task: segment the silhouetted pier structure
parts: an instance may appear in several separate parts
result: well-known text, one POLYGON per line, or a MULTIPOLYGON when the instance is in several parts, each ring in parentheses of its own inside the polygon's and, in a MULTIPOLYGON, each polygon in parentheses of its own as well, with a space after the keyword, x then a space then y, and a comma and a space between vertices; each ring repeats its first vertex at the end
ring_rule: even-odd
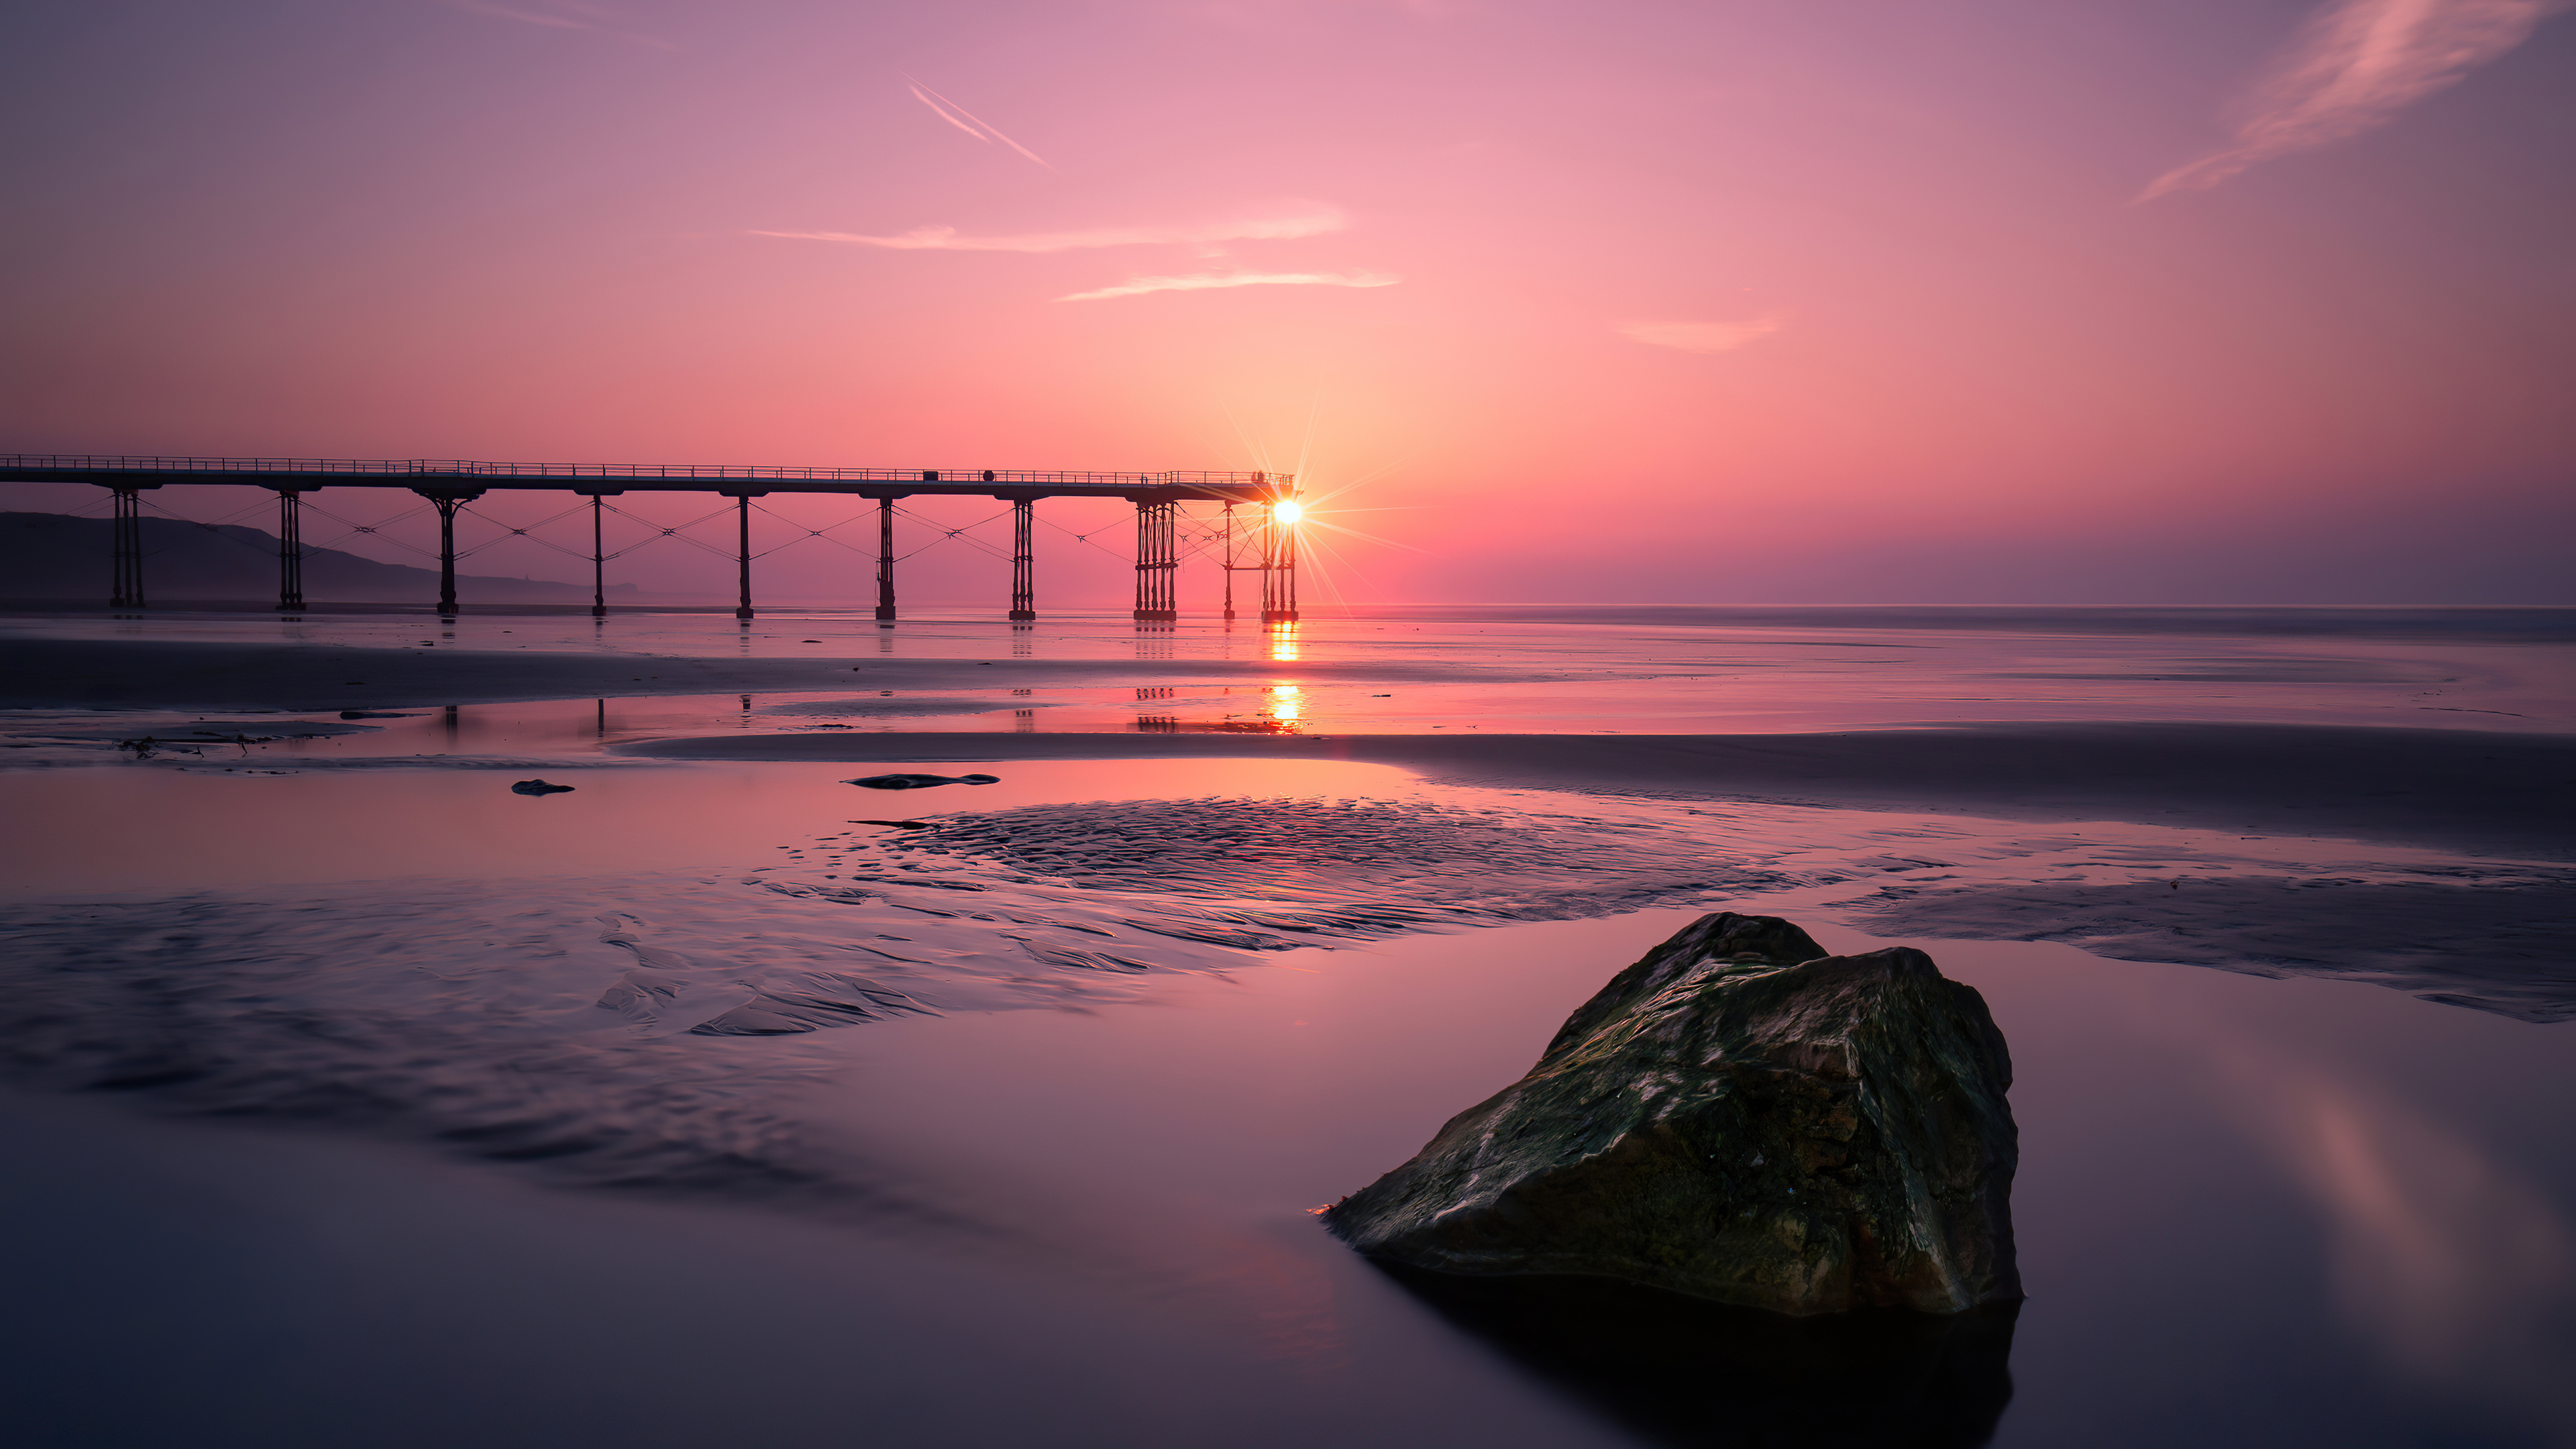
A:
POLYGON ((1262 576, 1262 618, 1265 624, 1297 620, 1294 475, 1263 472, 1055 472, 708 466, 526 464, 451 460, 344 460, 0 455, 0 481, 89 484, 110 490, 115 508, 110 607, 145 607, 140 521, 143 491, 181 485, 244 485, 269 489, 279 496, 279 610, 303 610, 301 519, 302 496, 328 488, 401 489, 425 499, 439 514, 440 614, 457 612, 455 522, 459 509, 493 491, 559 491, 590 499, 595 617, 606 615, 602 500, 631 493, 705 492, 735 500, 740 620, 753 618, 750 501, 776 492, 852 496, 877 502, 876 619, 896 620, 894 504, 910 496, 983 496, 1010 503, 1012 519, 1011 621, 1033 621, 1036 617, 1031 536, 1036 502, 1053 497, 1126 499, 1135 506, 1137 526, 1135 620, 1162 623, 1177 618, 1178 505, 1197 500, 1225 505, 1218 564, 1225 570, 1225 618, 1233 618, 1232 572, 1257 570, 1262 576), (1238 504, 1258 508, 1259 565, 1236 564, 1238 504))

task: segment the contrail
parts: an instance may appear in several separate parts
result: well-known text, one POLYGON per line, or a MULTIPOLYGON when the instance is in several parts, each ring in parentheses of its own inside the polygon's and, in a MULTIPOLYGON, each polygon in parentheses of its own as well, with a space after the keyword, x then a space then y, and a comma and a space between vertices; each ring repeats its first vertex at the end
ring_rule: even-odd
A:
POLYGON ((981 131, 961 120, 934 101, 917 84, 909 87, 916 98, 950 124, 985 144, 992 144, 991 139, 981 131))
POLYGON ((2213 187, 2268 159, 2349 138, 2384 123, 2407 106, 2458 82, 2470 70, 2495 59, 2525 40, 2539 23, 2571 0, 2336 0, 2308 21, 2283 58, 2254 92, 2253 117, 2239 129, 2234 146, 2157 178, 2137 199, 2143 201, 2169 193, 2213 187))
POLYGON ((914 95, 952 124, 988 143, 998 141, 1035 163, 1052 169, 1051 164, 1008 136, 942 95, 907 76, 907 81, 914 95))
POLYGON ((594 27, 584 22, 566 17, 513 8, 480 0, 451 0, 456 8, 475 13, 551 28, 574 30, 587 30, 594 27))

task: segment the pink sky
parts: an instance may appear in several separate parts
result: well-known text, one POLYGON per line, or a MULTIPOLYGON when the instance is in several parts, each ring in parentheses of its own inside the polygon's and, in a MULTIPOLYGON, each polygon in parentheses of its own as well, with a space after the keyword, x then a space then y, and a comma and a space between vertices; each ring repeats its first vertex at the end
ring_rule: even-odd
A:
MULTIPOLYGON (((1895 602, 2570 602, 2576 27, 2536 0, 1746 0, 1742 3, 816 3, 116 3, 13 10, 12 291, 3 448, 38 451, 1096 469, 1299 467, 1328 524, 1310 594, 1372 601, 1895 602)), ((1116 562, 1052 535, 1041 543, 1041 603, 1117 603, 1116 562)), ((860 582, 855 554, 815 546, 778 555, 767 580, 806 594, 860 582)), ((980 598, 998 566, 950 547, 922 556, 916 589, 980 598)), ((722 583, 719 560, 681 548, 635 559, 672 584, 722 583)), ((570 559, 485 555, 484 571, 575 577, 570 559)), ((16 486, 0 507, 73 508, 95 494, 16 486)), ((818 525, 855 509, 774 502, 818 525)), ((336 512, 395 511, 335 493, 336 512)))

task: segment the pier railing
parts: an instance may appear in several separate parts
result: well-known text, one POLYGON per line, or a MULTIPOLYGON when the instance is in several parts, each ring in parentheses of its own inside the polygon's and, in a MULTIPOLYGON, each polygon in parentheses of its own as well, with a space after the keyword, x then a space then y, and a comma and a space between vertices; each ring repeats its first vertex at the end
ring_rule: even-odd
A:
POLYGON ((741 465, 570 464, 434 459, 377 460, 308 458, 173 457, 126 455, 18 455, 0 455, 0 470, 68 470, 146 473, 269 474, 573 479, 756 480, 873 483, 990 483, 1012 485, 1102 487, 1269 486, 1275 475, 1263 472, 1166 471, 1139 472, 848 468, 741 465))

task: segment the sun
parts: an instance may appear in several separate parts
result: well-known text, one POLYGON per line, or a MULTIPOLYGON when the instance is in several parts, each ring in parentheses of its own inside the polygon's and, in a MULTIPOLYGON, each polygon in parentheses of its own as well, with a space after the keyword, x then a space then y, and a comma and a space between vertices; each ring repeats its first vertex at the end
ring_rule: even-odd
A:
POLYGON ((1295 524, 1303 513, 1302 507, 1298 502, 1291 500, 1280 500, 1273 505, 1273 516, 1276 521, 1283 524, 1295 524))

